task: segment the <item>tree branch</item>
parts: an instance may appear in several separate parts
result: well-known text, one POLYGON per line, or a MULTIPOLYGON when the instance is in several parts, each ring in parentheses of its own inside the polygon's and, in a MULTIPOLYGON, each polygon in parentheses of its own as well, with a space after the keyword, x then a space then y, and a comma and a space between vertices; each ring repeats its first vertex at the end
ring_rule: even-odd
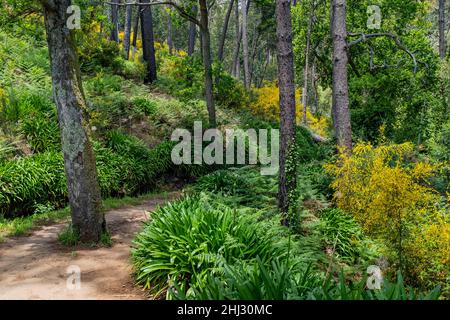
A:
POLYGON ((131 2, 119 3, 119 4, 106 1, 105 4, 109 4, 113 5, 124 6, 130 5, 143 6, 165 5, 168 5, 173 7, 177 10, 180 15, 180 16, 197 25, 201 28, 201 24, 199 20, 195 17, 191 15, 182 7, 178 4, 173 1, 161 1, 146 3, 142 3, 137 1, 131 2))
MULTIPOLYGON (((398 48, 406 52, 411 58, 413 62, 414 68, 413 70, 415 74, 417 71, 417 61, 415 55, 405 46, 403 44, 400 40, 399 37, 391 33, 375 33, 371 34, 357 33, 348 33, 349 38, 350 37, 354 37, 359 36, 359 38, 353 41, 348 43, 348 45, 349 49, 352 45, 353 46, 362 42, 367 43, 369 38, 382 37, 387 37, 393 39, 398 48)), ((369 44, 369 46, 371 50, 371 68, 372 70, 373 58, 373 49, 369 44)))

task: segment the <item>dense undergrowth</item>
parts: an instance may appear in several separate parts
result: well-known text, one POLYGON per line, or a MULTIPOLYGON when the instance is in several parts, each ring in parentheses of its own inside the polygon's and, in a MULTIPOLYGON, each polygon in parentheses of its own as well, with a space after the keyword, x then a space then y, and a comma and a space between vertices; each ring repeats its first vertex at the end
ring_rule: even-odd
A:
POLYGON ((410 299, 436 299, 440 292, 438 288, 426 294, 419 293, 404 283, 402 276, 398 273, 396 282, 391 283, 387 275, 381 290, 367 290, 365 269, 380 257, 382 244, 373 241, 365 236, 361 228, 352 217, 337 209, 323 207, 315 212, 306 209, 307 202, 320 201, 315 196, 305 199, 301 216, 303 230, 296 232, 281 226, 275 203, 276 181, 268 177, 261 177, 255 168, 245 167, 239 169, 218 171, 203 177, 189 190, 187 196, 152 213, 152 220, 137 237, 134 243, 133 259, 136 269, 136 280, 157 296, 164 294, 168 299, 410 299))
MULTIPOLYGON (((206 121, 207 115, 203 95, 202 63, 197 56, 187 57, 182 50, 169 55, 167 45, 157 44, 158 81, 150 87, 141 85, 144 67, 137 57, 135 61, 124 61, 116 45, 104 39, 100 41, 82 41, 79 52, 101 191, 104 198, 134 196, 153 190, 160 181, 177 177, 196 182, 185 190, 185 197, 154 212, 150 221, 136 238, 132 255, 137 281, 156 296, 174 299, 429 299, 449 297, 448 274, 449 128, 445 128, 429 142, 427 152, 420 152, 411 145, 394 145, 382 140, 375 146, 359 143, 352 158, 338 157, 332 140, 316 144, 311 133, 330 138, 330 116, 306 112, 307 124, 297 128, 298 167, 297 210, 291 216, 292 228, 281 227, 277 204, 277 176, 261 176, 258 167, 229 168, 192 165, 175 166, 171 160, 172 143, 169 138, 175 128, 193 129, 194 121, 206 121), (379 265, 384 273, 384 283, 380 290, 369 290, 366 285, 369 265, 379 265)), ((51 96, 50 72, 45 44, 40 38, 23 35, 17 37, 0 30, 0 147, 0 223, 5 225, 22 224, 26 228, 32 217, 57 217, 67 215, 68 209, 53 211, 67 206, 67 192, 56 111, 51 96)), ((236 128, 278 128, 278 89, 273 82, 250 92, 218 66, 214 66, 219 129, 236 128)), ((296 116, 299 124, 303 116, 301 109, 296 116)))

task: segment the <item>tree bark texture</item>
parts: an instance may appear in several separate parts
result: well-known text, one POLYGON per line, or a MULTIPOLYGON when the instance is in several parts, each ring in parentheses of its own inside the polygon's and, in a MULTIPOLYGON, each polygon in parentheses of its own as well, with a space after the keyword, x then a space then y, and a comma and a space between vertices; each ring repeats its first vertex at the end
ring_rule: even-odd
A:
POLYGON ((209 28, 207 0, 199 0, 200 14, 201 31, 202 39, 202 51, 203 61, 205 72, 205 96, 207 107, 209 119, 209 124, 212 128, 216 126, 216 116, 213 93, 212 61, 211 60, 211 45, 209 28))
MULTIPOLYGON (((155 55, 154 41, 153 26, 153 22, 151 6, 142 6, 140 13, 142 41, 143 51, 143 56, 144 60, 147 64, 147 70, 146 75, 144 79, 144 84, 150 84, 157 80, 156 60, 155 55)), ((150 0, 142 0, 141 3, 150 3, 150 0)))
POLYGON ((90 130, 87 116, 85 99, 82 86, 79 66, 72 31, 67 28, 66 23, 68 17, 67 9, 71 4, 71 0, 48 1, 42 0, 50 59, 54 100, 57 108, 66 177, 67 177, 68 194, 71 211, 72 227, 79 235, 81 241, 91 241, 98 242, 106 228, 104 215, 101 209, 101 195, 97 177, 96 162, 90 138, 90 130))
POLYGON ((291 9, 289 0, 276 0, 277 38, 278 73, 279 91, 280 115, 280 163, 279 180, 278 203, 279 208, 283 214, 283 224, 288 226, 289 222, 288 214, 296 188, 296 179, 295 168, 296 164, 295 157, 295 141, 296 111, 295 94, 294 71, 292 36, 291 9))
POLYGON ((333 63, 332 80, 332 114, 337 142, 340 147, 344 149, 346 153, 351 153, 352 149, 352 132, 349 105, 349 97, 347 65, 348 65, 347 44, 346 15, 346 0, 332 0, 332 34, 333 50, 332 59, 333 63))

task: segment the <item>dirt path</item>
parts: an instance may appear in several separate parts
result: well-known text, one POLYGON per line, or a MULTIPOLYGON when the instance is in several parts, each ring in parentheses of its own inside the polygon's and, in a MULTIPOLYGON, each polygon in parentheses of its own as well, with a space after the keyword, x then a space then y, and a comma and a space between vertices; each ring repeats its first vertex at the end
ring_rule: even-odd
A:
MULTIPOLYGON (((114 245, 110 248, 92 248, 80 247, 68 248, 58 243, 57 238, 58 233, 64 228, 65 224, 61 223, 42 227, 32 232, 30 236, 14 238, 0 245, 0 299, 145 299, 146 295, 140 288, 135 286, 131 277, 130 252, 131 241, 142 226, 143 222, 147 219, 145 211, 152 211, 159 205, 165 203, 167 198, 156 197, 145 201, 141 205, 124 207, 110 211, 105 215, 114 245), (68 268, 81 270, 81 277, 80 288, 70 285, 68 268)), ((168 198, 175 198, 177 193, 170 193, 168 198)), ((77 278, 73 274, 71 278, 77 278)))

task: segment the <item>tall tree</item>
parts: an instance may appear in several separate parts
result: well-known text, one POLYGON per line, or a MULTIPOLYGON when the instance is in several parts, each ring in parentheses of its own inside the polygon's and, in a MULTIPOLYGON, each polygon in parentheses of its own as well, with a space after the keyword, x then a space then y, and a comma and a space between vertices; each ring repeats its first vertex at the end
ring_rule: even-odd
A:
POLYGON ((348 73, 347 67, 348 63, 347 40, 346 15, 346 0, 332 0, 331 30, 333 46, 332 63, 332 113, 334 127, 338 145, 346 150, 345 152, 351 153, 352 149, 352 132, 350 119, 349 102, 348 73))
POLYGON ((303 69, 304 74, 302 95, 303 117, 303 123, 306 124, 307 120, 307 107, 308 87, 309 71, 310 67, 309 65, 310 53, 311 33, 312 25, 314 4, 311 4, 310 9, 306 37, 305 60, 304 71, 303 69))
POLYGON ((167 42, 169 49, 169 55, 172 55, 173 53, 173 26, 171 12, 170 6, 168 9, 168 13, 167 30, 167 42))
MULTIPOLYGON (((196 38, 197 30, 197 26, 195 22, 190 21, 189 33, 188 50, 188 55, 190 56, 194 53, 196 38)), ((194 18, 195 16, 196 18, 198 9, 196 5, 195 4, 192 8, 192 14, 194 18)))
POLYGON ((249 59, 249 55, 248 32, 248 23, 247 19, 248 14, 247 9, 246 0, 242 0, 242 33, 243 55, 244 78, 245 87, 248 89, 250 88, 250 78, 249 59))
POLYGON ((133 8, 131 4, 127 4, 126 6, 125 21, 124 36, 123 43, 123 47, 125 55, 125 57, 128 61, 129 58, 130 44, 131 33, 132 21, 132 16, 133 8))
POLYGON ((218 59, 221 63, 223 60, 224 47, 227 33, 227 32, 232 11, 235 0, 230 0, 228 8, 226 14, 219 41, 218 52, 218 59))
POLYGON ((112 0, 110 15, 111 31, 110 36, 110 40, 119 43, 119 33, 118 29, 119 21, 119 5, 120 0, 112 0))
POLYGON ((71 4, 71 0, 40 0, 44 10, 45 25, 50 59, 54 100, 56 104, 61 135, 61 141, 64 158, 64 164, 67 180, 69 200, 71 210, 72 226, 75 232, 79 234, 81 241, 99 241, 102 234, 106 229, 106 224, 101 208, 101 196, 97 176, 95 157, 90 139, 90 130, 87 118, 86 104, 82 86, 77 54, 72 31, 67 28, 66 22, 68 17, 67 10, 71 4))
POLYGON ((292 209, 293 199, 296 188, 296 169, 295 152, 296 140, 295 136, 296 114, 294 71, 292 36, 291 5, 289 0, 276 0, 277 38, 278 74, 280 111, 280 165, 279 180, 278 203, 279 208, 283 215, 283 225, 289 225, 289 210, 292 209))
POLYGON ((440 59, 444 59, 446 54, 446 50, 445 29, 445 0, 439 0, 439 12, 438 16, 439 16, 438 20, 439 28, 439 49, 440 59))
POLYGON ((240 68, 239 59, 239 49, 242 35, 242 31, 240 27, 239 9, 239 5, 238 0, 236 0, 235 13, 235 43, 233 55, 232 72, 231 72, 234 77, 238 78, 240 77, 239 72, 240 68))
MULTIPOLYGON (((243 34, 242 29, 240 26, 239 21, 239 9, 238 0, 236 0, 237 5, 236 6, 235 10, 236 19, 235 17, 236 23, 236 38, 235 47, 233 55, 233 57, 232 74, 237 78, 241 77, 240 76, 240 47, 243 34)), ((249 11, 251 0, 247 0, 246 11, 247 16, 249 11)))
POLYGON ((216 116, 213 93, 213 84, 212 69, 211 52, 210 35, 209 26, 208 9, 207 0, 199 0, 200 14, 200 26, 202 38, 202 49, 203 63, 205 71, 205 97, 208 111, 209 119, 209 123, 211 127, 216 127, 216 116))
POLYGON ((153 20, 151 6, 146 4, 150 3, 150 0, 140 0, 144 4, 140 10, 141 30, 142 37, 143 55, 144 60, 147 64, 147 70, 146 75, 144 79, 144 83, 148 84, 154 82, 157 78, 156 61, 155 54, 154 41, 153 24, 153 20))
POLYGON ((138 33, 139 29, 140 11, 141 7, 137 7, 137 11, 133 28, 133 32, 132 49, 132 60, 134 61, 137 48, 137 40, 139 32, 138 33))

